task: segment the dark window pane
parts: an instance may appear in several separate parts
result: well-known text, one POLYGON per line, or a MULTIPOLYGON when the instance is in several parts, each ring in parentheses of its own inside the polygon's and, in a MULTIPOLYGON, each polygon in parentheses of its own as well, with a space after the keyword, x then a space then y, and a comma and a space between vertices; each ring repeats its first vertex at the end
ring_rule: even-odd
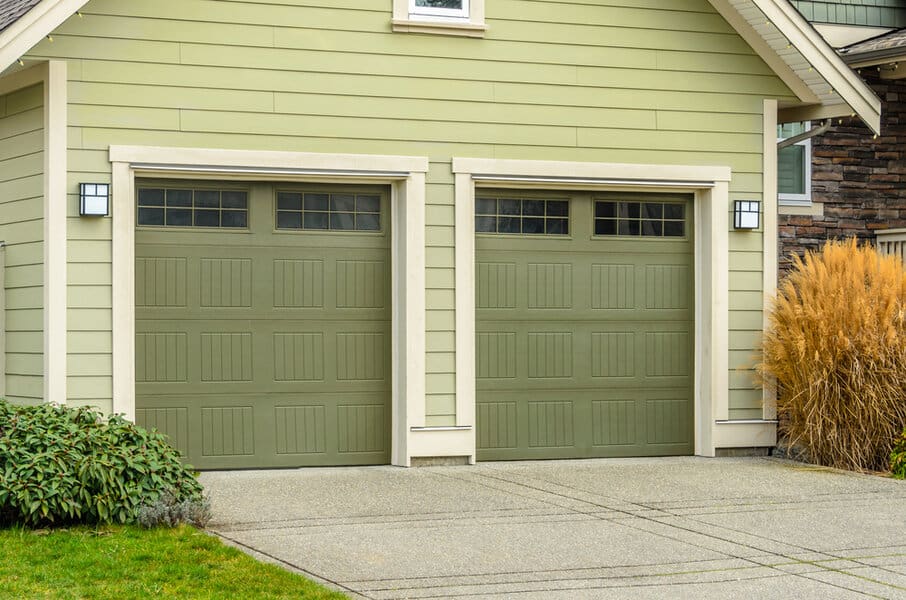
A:
POLYGON ((681 204, 664 204, 664 219, 685 219, 685 205, 681 204))
POLYGON ((195 206, 203 208, 220 208, 220 191, 204 190, 197 190, 195 193, 195 206))
POLYGON ((277 212, 277 229, 300 229, 302 225, 302 214, 294 212, 277 212))
POLYGON ((462 6, 463 0, 416 0, 416 7, 445 8, 461 10, 462 6))
POLYGON ((356 230, 375 231, 380 231, 380 216, 376 214, 358 214, 356 217, 356 230))
POLYGON ((497 218, 492 216, 491 217, 485 216, 478 216, 475 220, 475 228, 476 232, 486 232, 495 233, 496 231, 497 218))
POLYGON ((620 216, 624 218, 640 218, 640 203, 634 203, 620 202, 620 216))
POLYGON ((663 229, 661 221, 657 221, 644 220, 642 223, 642 236, 654 236, 661 237, 663 229))
POLYGON ((303 225, 304 229, 323 230, 328 230, 328 213, 310 213, 306 212, 304 215, 303 225))
POLYGON ((141 206, 164 206, 164 189, 139 189, 139 197, 138 204, 141 206))
POLYGON ((332 194, 330 197, 330 211, 355 212, 355 198, 353 195, 339 194, 332 194))
POLYGON ((498 218, 498 232, 503 233, 521 233, 521 218, 503 217, 498 218))
POLYGON ((614 220, 599 220, 601 219, 595 221, 595 235, 616 235, 617 231, 617 222, 614 220))
POLYGON ((222 206, 225 208, 234 208, 243 209, 247 208, 247 193, 243 191, 223 191, 221 196, 222 206))
POLYGON ((201 227, 220 227, 220 210, 196 210, 194 217, 194 225, 201 227))
POLYGON ((166 203, 168 207, 185 207, 187 208, 192 207, 192 200, 193 194, 192 190, 172 189, 166 190, 166 203))
POLYGON ((350 213, 330 213, 330 230, 355 230, 355 215, 350 213))
POLYGON ((329 207, 329 194, 320 194, 306 193, 304 196, 304 210, 312 210, 327 211, 329 207))
POLYGON ((221 218, 221 226, 227 228, 243 228, 247 227, 247 211, 241 210, 229 211, 223 211, 221 218))
POLYGON ((480 198, 476 200, 476 214, 485 215, 496 215, 496 199, 484 199, 480 198))
POLYGON ((663 204, 659 203, 644 203, 642 206, 642 217, 652 219, 661 219, 663 215, 663 204))
POLYGON ((156 225, 160 226, 164 225, 164 208, 138 208, 138 225, 150 225, 152 226, 156 225))
POLYGON ((168 209, 166 212, 166 225, 171 226, 191 226, 192 222, 192 211, 189 209, 168 209))
POLYGON ((278 209, 283 210, 302 210, 302 195, 300 194, 280 192, 277 198, 278 209))
POLYGON ((569 216, 569 201, 547 201, 547 216, 569 216))
POLYGON ((541 200, 525 200, 523 203, 523 214, 529 216, 545 216, 545 201, 541 200))
POLYGON ((668 221, 664 223, 664 228, 663 235, 669 237, 683 237, 685 234, 685 223, 681 221, 676 221, 672 222, 668 221))
POLYGON ((619 221, 619 235, 629 235, 638 236, 640 232, 640 221, 619 221))
POLYGON ((356 201, 356 210, 360 212, 371 212, 375 213, 380 212, 380 196, 357 196, 356 201))
POLYGON ((544 218, 524 218, 522 224, 522 233, 529 234, 541 234, 545 233, 545 222, 544 218))
POLYGON ((568 219, 558 219, 560 218, 553 219, 549 218, 546 222, 546 234, 567 235, 569 232, 568 219))
POLYGON ((521 215, 521 201, 510 199, 508 200, 499 200, 498 203, 499 214, 504 215, 521 215))
POLYGON ((595 202, 595 217, 616 217, 616 202, 595 202))

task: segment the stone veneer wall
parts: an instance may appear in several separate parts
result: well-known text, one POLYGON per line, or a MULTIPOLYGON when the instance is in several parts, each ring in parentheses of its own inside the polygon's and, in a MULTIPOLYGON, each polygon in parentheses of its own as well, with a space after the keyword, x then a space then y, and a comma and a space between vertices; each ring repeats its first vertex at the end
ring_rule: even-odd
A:
POLYGON ((780 272, 786 271, 791 266, 791 254, 803 254, 808 250, 817 250, 827 239, 855 237, 874 243, 876 230, 906 227, 906 80, 882 80, 870 69, 863 69, 861 74, 882 100, 882 135, 875 140, 868 128, 856 118, 835 119, 831 131, 813 139, 812 202, 824 204, 824 216, 779 215, 780 272))

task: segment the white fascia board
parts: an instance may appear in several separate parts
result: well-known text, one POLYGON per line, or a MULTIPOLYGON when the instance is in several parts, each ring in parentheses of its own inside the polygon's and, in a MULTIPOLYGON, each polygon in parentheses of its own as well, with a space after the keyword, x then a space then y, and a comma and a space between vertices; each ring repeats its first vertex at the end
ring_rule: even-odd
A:
POLYGON ((0 71, 4 71, 12 65, 71 16, 82 8, 89 0, 43 0, 0 34, 0 71))

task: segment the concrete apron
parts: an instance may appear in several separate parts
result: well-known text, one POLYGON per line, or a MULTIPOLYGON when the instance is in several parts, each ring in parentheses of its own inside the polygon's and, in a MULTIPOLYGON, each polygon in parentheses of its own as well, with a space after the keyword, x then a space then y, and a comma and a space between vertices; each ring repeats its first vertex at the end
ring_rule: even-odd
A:
POLYGON ((543 599, 606 598, 906 598, 906 482, 830 470, 777 459, 761 458, 687 458, 484 463, 471 467, 429 467, 414 469, 383 467, 220 472, 202 473, 201 480, 211 494, 215 517, 210 530, 254 555, 303 573, 355 597, 375 599, 420 598, 543 599))

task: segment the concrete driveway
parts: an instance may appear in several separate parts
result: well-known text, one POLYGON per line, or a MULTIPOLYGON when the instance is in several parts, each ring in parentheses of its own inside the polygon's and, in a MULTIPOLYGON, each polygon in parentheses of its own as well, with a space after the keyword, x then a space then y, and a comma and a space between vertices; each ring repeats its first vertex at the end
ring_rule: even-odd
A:
POLYGON ((519 599, 632 598, 906 598, 906 482, 845 473, 769 458, 733 459, 669 458, 505 463, 484 463, 474 467, 439 467, 408 469, 381 467, 203 473, 202 480, 213 496, 214 532, 262 559, 278 562, 357 597, 377 599, 414 598, 515 598, 519 599))

